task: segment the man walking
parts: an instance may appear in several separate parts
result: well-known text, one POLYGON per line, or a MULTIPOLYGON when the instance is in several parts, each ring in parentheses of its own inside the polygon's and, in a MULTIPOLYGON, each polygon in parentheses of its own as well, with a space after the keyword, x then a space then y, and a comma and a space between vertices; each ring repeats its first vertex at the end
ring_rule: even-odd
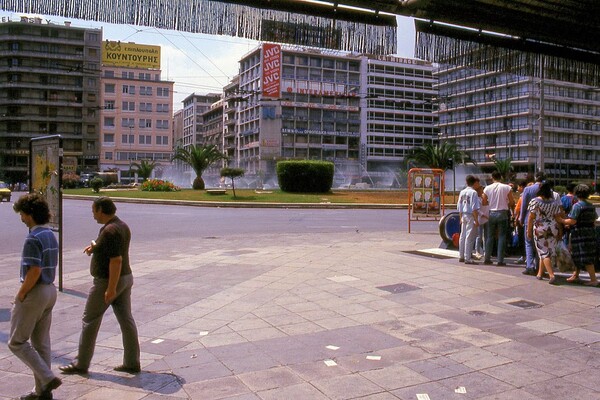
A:
POLYGON ((54 281, 58 262, 58 243, 53 232, 46 225, 50 219, 49 207, 45 199, 40 194, 26 194, 18 199, 13 208, 15 212, 19 213, 22 221, 30 230, 23 247, 20 272, 21 286, 16 296, 11 314, 10 336, 7 347, 33 371, 35 383, 34 391, 19 398, 22 400, 51 400, 53 390, 59 387, 63 382, 51 372, 51 354, 50 331, 53 310, 57 297, 54 281))
MULTIPOLYGON (((543 172, 539 172, 535 178, 535 183, 525 188, 522 194, 522 198, 523 198, 520 211, 519 222, 521 226, 525 226, 528 220, 529 214, 528 207, 531 200, 536 197, 542 182, 546 180, 546 176, 543 172)), ((537 275, 538 266, 537 257, 537 253, 533 239, 531 240, 525 238, 526 268, 522 273, 526 275, 537 275)))
POLYGON ((492 174, 493 183, 485 187, 484 191, 484 195, 487 199, 490 212, 489 216, 488 229, 489 234, 486 239, 484 265, 492 265, 491 257, 494 245, 497 236, 497 266, 505 266, 504 258, 504 254, 506 246, 506 239, 509 225, 510 213, 515 204, 512 194, 512 187, 501 182, 502 176, 499 171, 494 171, 492 174))
POLYGON ((100 230, 98 238, 84 249, 85 254, 92 256, 91 265, 91 274, 93 278, 93 284, 89 292, 82 319, 82 330, 79 343, 78 355, 72 363, 59 367, 63 374, 87 374, 94 351, 96 339, 104 313, 110 305, 121 328, 124 351, 123 364, 114 368, 115 371, 134 373, 140 372, 140 353, 137 328, 131 312, 131 291, 133 283, 133 279, 129 261, 129 247, 131 235, 128 225, 116 216, 116 207, 111 199, 107 197, 99 197, 93 202, 92 213, 95 220, 100 224, 104 225, 100 230))
POLYGON ((459 261, 468 264, 476 264, 472 259, 472 253, 474 249, 475 239, 477 235, 477 229, 479 225, 478 216, 478 212, 481 207, 481 202, 476 190, 479 185, 479 179, 471 174, 466 177, 467 187, 460 192, 457 203, 457 209, 460 215, 461 229, 459 241, 459 261))

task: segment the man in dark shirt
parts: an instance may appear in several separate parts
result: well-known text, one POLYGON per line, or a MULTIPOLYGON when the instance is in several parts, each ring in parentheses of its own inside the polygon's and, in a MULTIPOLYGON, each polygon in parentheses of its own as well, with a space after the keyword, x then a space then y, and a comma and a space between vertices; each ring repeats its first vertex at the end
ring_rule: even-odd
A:
POLYGON ((58 243, 53 232, 46 225, 50 219, 49 205, 40 194, 27 194, 19 198, 12 208, 19 213, 22 221, 30 230, 23 247, 20 274, 21 285, 15 298, 11 316, 11 324, 8 345, 9 349, 33 371, 35 382, 34 391, 19 398, 22 400, 47 400, 53 398, 52 391, 62 384, 61 380, 54 375, 51 369, 51 353, 50 330, 53 310, 57 297, 54 281, 58 262, 58 243))
POLYGON ((113 368, 117 371, 132 373, 140 373, 140 352, 136 325, 131 312, 131 290, 133 283, 133 279, 129 262, 129 247, 131 235, 128 225, 116 216, 116 207, 111 199, 107 197, 98 197, 92 205, 93 218, 100 224, 105 224, 100 230, 98 238, 84 249, 85 253, 92 256, 90 271, 93 278, 93 284, 90 289, 82 319, 82 330, 79 343, 78 357, 72 363, 58 368, 65 374, 86 374, 90 365, 94 351, 96 339, 104 313, 111 305, 121 329, 124 351, 123 364, 113 368))

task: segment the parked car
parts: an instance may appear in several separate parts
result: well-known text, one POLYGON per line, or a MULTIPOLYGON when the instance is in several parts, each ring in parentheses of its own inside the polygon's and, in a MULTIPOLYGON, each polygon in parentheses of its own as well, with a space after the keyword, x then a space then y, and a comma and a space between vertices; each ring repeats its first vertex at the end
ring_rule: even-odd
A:
POLYGON ((11 191, 7 184, 5 182, 1 181, 0 182, 0 201, 2 201, 6 199, 6 201, 10 202, 11 198, 11 191))
POLYGON ((81 173, 79 183, 80 181, 80 186, 85 187, 90 187, 90 181, 98 174, 94 173, 81 173))

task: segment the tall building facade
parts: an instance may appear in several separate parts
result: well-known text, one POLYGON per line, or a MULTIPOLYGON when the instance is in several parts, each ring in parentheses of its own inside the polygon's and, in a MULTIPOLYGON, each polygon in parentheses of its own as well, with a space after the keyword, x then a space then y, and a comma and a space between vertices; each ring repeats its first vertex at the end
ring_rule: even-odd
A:
POLYGON ((439 79, 438 111, 440 139, 457 143, 464 150, 482 167, 492 170, 494 159, 502 160, 510 158, 519 179, 540 169, 546 172, 556 183, 565 184, 572 181, 591 183, 597 179, 598 152, 600 148, 600 92, 595 88, 574 83, 518 76, 504 73, 480 71, 458 67, 442 67, 436 74, 439 79))
POLYGON ((22 18, 18 21, 6 21, 0 24, 0 116, 0 169, 7 180, 14 182, 26 182, 28 175, 29 142, 32 138, 59 134, 63 139, 65 171, 77 172, 99 168, 100 74, 102 31, 98 29, 87 29, 72 27, 68 22, 62 25, 48 23, 39 18, 22 18))
POLYGON ((161 79, 160 60, 160 47, 130 43, 123 43, 106 41, 103 45, 101 127, 102 136, 100 156, 101 169, 118 172, 122 181, 130 182, 135 178, 131 167, 133 163, 139 163, 143 160, 152 161, 156 164, 155 173, 159 174, 162 168, 170 164, 173 152, 172 114, 173 110, 173 82, 161 79))
POLYGON ((377 186, 379 180, 390 182, 410 148, 437 139, 431 111, 434 79, 431 64, 415 60, 390 57, 373 57, 320 50, 265 44, 246 54, 240 61, 239 93, 243 99, 237 110, 238 131, 235 151, 228 152, 235 155, 235 165, 246 170, 246 175, 274 176, 276 163, 281 160, 298 159, 325 160, 334 162, 336 171, 336 183, 366 181, 377 186))

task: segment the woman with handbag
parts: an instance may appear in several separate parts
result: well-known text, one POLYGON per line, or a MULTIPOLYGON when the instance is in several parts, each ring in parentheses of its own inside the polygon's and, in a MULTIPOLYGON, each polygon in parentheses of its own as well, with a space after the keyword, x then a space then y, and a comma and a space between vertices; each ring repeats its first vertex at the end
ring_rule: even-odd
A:
POLYGON ((543 280, 544 268, 549 276, 549 285, 557 284, 552 267, 552 258, 558 241, 562 236, 562 226, 559 222, 558 219, 562 211, 560 207, 555 201, 553 197, 552 187, 549 182, 542 182, 535 198, 531 200, 528 206, 529 210, 529 215, 527 223, 527 236, 529 240, 533 239, 540 259, 537 275, 537 280, 543 280))

